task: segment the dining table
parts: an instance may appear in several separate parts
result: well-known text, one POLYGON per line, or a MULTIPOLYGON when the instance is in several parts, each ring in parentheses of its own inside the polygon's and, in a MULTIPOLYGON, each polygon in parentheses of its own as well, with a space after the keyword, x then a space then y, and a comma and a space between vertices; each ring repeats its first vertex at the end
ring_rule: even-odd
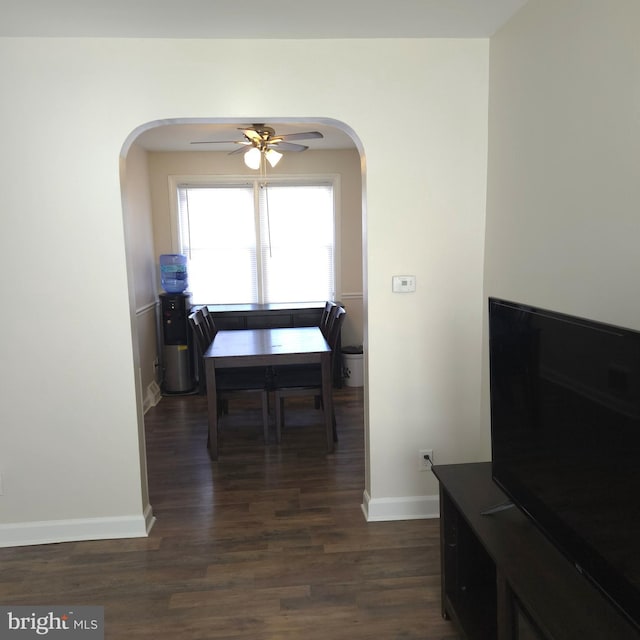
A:
POLYGON ((326 434, 327 452, 332 453, 334 448, 332 409, 331 349, 318 326, 230 330, 219 330, 203 356, 206 377, 209 435, 208 442, 210 458, 217 461, 219 450, 219 422, 216 380, 216 370, 226 368, 292 365, 318 363, 321 368, 322 387, 321 392, 324 423, 326 434))

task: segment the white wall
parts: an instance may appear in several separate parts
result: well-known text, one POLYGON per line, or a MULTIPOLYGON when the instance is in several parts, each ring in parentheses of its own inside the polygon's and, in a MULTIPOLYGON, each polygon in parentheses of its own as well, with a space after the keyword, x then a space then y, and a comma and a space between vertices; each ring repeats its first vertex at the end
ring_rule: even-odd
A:
POLYGON ((367 228, 368 383, 370 464, 366 481, 372 517, 395 517, 438 491, 433 477, 417 471, 417 448, 433 447, 439 462, 472 460, 477 456, 479 411, 480 343, 484 208, 487 137, 488 42, 483 40, 231 41, 43 39, 1 39, 0 44, 0 81, 11 90, 11 100, 1 100, 3 206, 4 260, 19 280, 10 284, 18 298, 3 315, 2 339, 0 465, 4 489, 0 514, 0 544, 84 536, 141 535, 146 513, 141 482, 139 427, 141 394, 136 392, 132 329, 134 322, 128 288, 119 161, 125 139, 142 123, 182 117, 230 117, 251 121, 253 116, 334 118, 350 125, 361 138, 366 156, 367 228), (390 293, 392 273, 416 274, 418 292, 403 297, 390 293), (390 120, 408 135, 420 129, 422 144, 404 144, 379 133, 390 120))
MULTIPOLYGON (((492 295, 640 329, 640 297, 638 293, 640 218, 637 207, 640 202, 640 55, 639 42, 640 4, 635 0, 611 0, 586 3, 580 0, 529 2, 505 28, 491 40, 490 133, 485 280, 485 295, 492 295)), ((488 395, 485 375, 484 392, 485 445, 488 449, 488 395)))

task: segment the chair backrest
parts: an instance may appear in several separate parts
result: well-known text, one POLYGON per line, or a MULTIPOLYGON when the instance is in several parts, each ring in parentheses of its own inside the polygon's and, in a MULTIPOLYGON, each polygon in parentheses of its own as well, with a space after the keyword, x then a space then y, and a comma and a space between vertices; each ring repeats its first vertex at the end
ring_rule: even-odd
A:
POLYGON ((333 352, 336 351, 342 326, 346 317, 346 310, 342 306, 337 306, 337 309, 334 311, 327 341, 333 352))
POLYGON ((214 339, 217 332, 217 328, 213 317, 210 313, 206 305, 199 309, 202 315, 203 321, 205 326, 205 330, 211 341, 214 339))
POLYGON ((196 342, 202 354, 204 354, 211 342, 205 329, 205 325, 203 315, 198 311, 197 311, 189 315, 188 320, 196 342))
POLYGON ((334 301, 327 301, 324 308, 319 325, 322 332, 326 339, 329 335, 330 323, 332 319, 332 315, 337 305, 334 301))
POLYGON ((333 326, 337 316, 340 310, 344 312, 344 308, 337 304, 335 304, 330 310, 323 333, 325 336, 325 338, 329 343, 331 338, 333 326))

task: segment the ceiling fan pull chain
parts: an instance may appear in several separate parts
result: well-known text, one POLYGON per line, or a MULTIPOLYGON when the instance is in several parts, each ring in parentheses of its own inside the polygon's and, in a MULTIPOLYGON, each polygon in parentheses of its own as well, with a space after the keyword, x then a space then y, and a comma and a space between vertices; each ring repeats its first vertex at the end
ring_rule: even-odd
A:
POLYGON ((269 204, 269 195, 267 183, 266 168, 266 159, 262 153, 260 172, 262 177, 260 188, 264 190, 264 198, 267 229, 267 239, 269 251, 269 257, 272 258, 271 232, 270 229, 269 204))

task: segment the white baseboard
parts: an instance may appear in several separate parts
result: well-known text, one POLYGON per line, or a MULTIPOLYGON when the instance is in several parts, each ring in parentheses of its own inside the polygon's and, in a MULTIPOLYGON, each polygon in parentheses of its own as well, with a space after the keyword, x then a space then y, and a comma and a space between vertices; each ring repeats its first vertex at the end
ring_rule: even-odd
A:
POLYGON ((439 496, 437 495, 396 498, 390 498, 372 499, 366 490, 363 495, 362 509, 367 522, 402 520, 421 519, 438 518, 440 514, 439 509, 439 496))
POLYGON ((145 530, 147 535, 149 534, 154 525, 156 521, 151 505, 148 503, 145 509, 143 515, 145 522, 145 530))
POLYGON ((145 397, 143 401, 143 412, 146 414, 147 411, 158 404, 162 396, 160 388, 158 384, 154 380, 148 387, 146 391, 145 397))
POLYGON ((146 537, 156 521, 149 504, 142 515, 105 518, 99 518, 41 521, 10 524, 0 524, 0 547, 15 547, 76 541, 146 537))

